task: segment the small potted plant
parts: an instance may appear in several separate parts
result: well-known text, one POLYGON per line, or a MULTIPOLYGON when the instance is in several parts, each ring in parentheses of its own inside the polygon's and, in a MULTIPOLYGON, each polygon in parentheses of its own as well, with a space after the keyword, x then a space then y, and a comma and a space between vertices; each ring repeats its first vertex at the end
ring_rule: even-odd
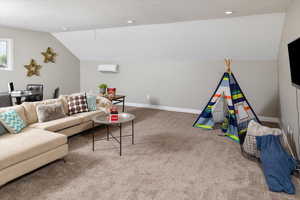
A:
POLYGON ((107 84, 101 84, 97 87, 99 87, 100 91, 101 94, 105 95, 106 94, 107 86, 108 88, 107 84))

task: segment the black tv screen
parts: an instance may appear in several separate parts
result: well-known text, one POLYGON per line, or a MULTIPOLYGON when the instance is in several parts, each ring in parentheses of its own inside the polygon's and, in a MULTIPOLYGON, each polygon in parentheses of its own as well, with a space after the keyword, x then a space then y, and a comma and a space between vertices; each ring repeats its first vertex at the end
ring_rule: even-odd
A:
POLYGON ((290 63, 290 67, 292 84, 297 87, 300 88, 300 38, 294 41, 289 44, 288 45, 289 55, 290 63))

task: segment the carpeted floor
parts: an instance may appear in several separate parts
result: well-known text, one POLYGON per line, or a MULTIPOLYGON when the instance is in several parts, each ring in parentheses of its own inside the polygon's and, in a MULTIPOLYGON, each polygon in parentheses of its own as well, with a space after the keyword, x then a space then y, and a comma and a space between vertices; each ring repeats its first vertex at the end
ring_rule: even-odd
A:
MULTIPOLYGON (((271 200, 300 199, 300 185, 298 180, 293 179, 297 189, 297 196, 269 192, 264 179, 262 171, 257 163, 245 159, 240 153, 239 145, 226 138, 218 136, 219 130, 205 131, 191 127, 197 115, 138 108, 129 108, 130 112, 136 114, 137 118, 135 126, 136 140, 136 145, 130 145, 130 138, 125 139, 123 157, 119 157, 117 144, 112 142, 100 141, 96 143, 96 151, 92 153, 92 139, 90 131, 70 138, 70 151, 65 163, 61 161, 57 161, 18 179, 6 185, 0 189, 0 200, 6 200, 119 200, 218 200, 251 200, 271 200)), ((96 131, 99 138, 104 136, 105 131, 102 127, 91 131, 96 131)), ((123 131, 130 133, 130 126, 126 126, 123 131)))

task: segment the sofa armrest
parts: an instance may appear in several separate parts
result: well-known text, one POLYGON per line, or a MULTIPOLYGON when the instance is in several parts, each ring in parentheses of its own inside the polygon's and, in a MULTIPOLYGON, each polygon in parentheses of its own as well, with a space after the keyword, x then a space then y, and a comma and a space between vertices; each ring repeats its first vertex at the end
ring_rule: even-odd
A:
POLYGON ((96 99, 97 106, 97 110, 99 110, 103 111, 107 113, 109 113, 112 106, 112 102, 108 99, 104 97, 100 96, 97 96, 97 101, 96 99))

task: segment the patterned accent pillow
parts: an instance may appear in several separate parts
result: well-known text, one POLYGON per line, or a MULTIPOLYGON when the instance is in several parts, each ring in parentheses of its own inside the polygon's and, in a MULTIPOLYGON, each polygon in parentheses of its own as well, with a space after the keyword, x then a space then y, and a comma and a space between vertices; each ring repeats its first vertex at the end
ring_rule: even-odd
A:
POLYGON ((96 100, 96 96, 89 95, 88 94, 86 98, 87 100, 88 110, 91 111, 96 111, 97 107, 96 100))
POLYGON ((243 150, 250 155, 251 155, 257 158, 260 158, 260 151, 257 149, 256 136, 248 135, 246 135, 243 145, 243 150))
POLYGON ((89 112, 87 102, 85 95, 75 95, 73 96, 69 96, 68 99, 68 103, 69 115, 73 115, 74 114, 84 112, 89 112))
POLYGON ((0 120, 7 130, 11 133, 15 134, 20 133, 22 129, 26 127, 26 122, 22 120, 22 119, 16 111, 17 110, 9 110, 11 111, 4 112, 0 114, 0 120))

